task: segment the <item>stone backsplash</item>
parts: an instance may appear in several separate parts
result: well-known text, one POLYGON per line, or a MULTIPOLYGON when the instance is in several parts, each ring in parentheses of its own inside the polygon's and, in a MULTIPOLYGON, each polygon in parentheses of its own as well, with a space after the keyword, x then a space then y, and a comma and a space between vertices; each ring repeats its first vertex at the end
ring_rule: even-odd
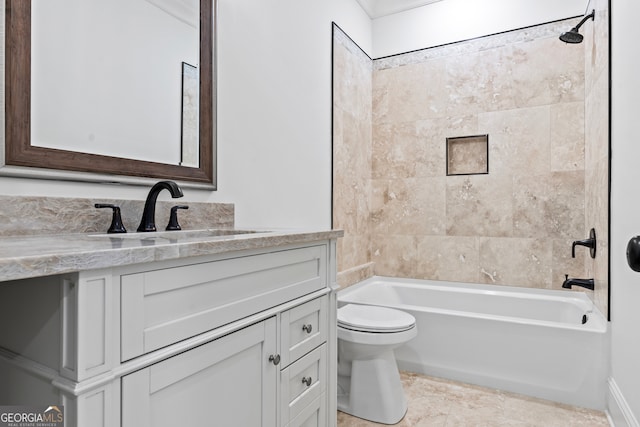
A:
MULTIPOLYGON (((106 232, 111 223, 112 209, 96 209, 94 203, 106 203, 120 206, 123 223, 128 232, 135 232, 140 222, 145 202, 141 200, 97 199, 75 198, 41 197, 0 196, 0 236, 79 233, 95 233, 106 232)), ((178 211, 179 222, 183 229, 234 228, 234 204, 224 203, 182 202, 180 198, 170 201, 158 201, 156 205, 156 226, 159 231, 164 230, 168 222, 171 207, 177 205, 187 205, 190 209, 178 211)))

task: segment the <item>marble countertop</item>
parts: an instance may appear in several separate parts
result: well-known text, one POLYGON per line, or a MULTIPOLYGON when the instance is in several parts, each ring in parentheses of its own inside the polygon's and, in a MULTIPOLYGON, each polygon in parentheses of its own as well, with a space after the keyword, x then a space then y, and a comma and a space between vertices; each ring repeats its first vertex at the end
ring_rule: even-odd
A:
POLYGON ((110 234, 95 233, 13 236, 0 237, 0 281, 37 277, 86 270, 112 267, 236 251, 281 246, 342 237, 344 233, 340 230, 315 231, 301 230, 250 230, 236 234, 229 234, 230 230, 207 229, 203 230, 144 233, 110 234))

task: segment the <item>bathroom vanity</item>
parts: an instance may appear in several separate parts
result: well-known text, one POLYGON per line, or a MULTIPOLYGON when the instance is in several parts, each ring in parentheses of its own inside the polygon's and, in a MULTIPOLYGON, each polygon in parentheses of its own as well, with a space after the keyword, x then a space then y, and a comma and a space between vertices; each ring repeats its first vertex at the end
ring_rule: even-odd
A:
POLYGON ((0 367, 0 405, 64 405, 65 427, 104 426, 140 427, 185 426, 335 426, 336 409, 336 291, 335 242, 342 232, 247 232, 206 230, 186 232, 126 234, 122 235, 90 234, 8 237, 0 238, 0 367))

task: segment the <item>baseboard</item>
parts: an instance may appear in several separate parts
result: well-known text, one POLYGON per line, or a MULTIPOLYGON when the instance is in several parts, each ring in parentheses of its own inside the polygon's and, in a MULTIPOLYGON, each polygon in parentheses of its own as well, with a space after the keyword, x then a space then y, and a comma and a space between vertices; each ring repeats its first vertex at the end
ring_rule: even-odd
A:
POLYGON ((621 391, 613 378, 609 378, 608 382, 607 403, 607 414, 610 424, 614 427, 640 427, 640 425, 626 401, 621 391))

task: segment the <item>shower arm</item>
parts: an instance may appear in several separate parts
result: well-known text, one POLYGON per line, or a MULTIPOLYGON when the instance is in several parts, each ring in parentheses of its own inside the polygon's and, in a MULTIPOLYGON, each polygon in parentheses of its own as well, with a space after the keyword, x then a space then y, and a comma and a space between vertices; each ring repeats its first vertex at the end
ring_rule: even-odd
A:
POLYGON ((593 9, 591 13, 588 15, 583 17, 583 19, 571 30, 577 32, 582 25, 589 19, 595 20, 595 9, 593 9))

